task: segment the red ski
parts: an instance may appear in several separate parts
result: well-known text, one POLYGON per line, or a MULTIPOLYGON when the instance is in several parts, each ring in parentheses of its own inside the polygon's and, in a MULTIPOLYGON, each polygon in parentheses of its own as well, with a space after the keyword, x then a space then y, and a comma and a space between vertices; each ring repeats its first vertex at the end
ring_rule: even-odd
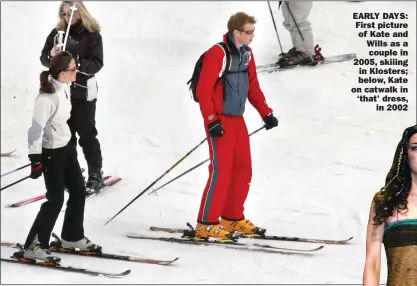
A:
POLYGON ((6 204, 5 206, 8 207, 20 207, 37 201, 41 200, 45 198, 45 195, 42 195, 27 199, 14 203, 10 204, 6 204))
MULTIPOLYGON (((106 176, 102 179, 104 179, 104 185, 101 189, 94 193, 90 194, 86 196, 86 200, 88 200, 97 195, 118 182, 121 181, 121 177, 106 176)), ((41 200, 45 198, 45 194, 37 196, 14 203, 10 204, 7 204, 4 206, 13 208, 24 206, 31 203, 41 200)))

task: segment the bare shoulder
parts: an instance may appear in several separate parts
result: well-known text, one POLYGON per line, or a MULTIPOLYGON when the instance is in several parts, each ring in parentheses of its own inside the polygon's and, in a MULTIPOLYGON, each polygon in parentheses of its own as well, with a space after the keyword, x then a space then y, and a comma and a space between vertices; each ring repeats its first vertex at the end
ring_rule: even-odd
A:
POLYGON ((384 197, 384 193, 381 189, 380 191, 375 192, 370 203, 370 216, 374 217, 375 215, 375 207, 383 202, 384 197))
POLYGON ((380 214, 378 215, 379 211, 377 214, 378 207, 382 202, 383 204, 384 196, 384 192, 381 190, 377 192, 374 195, 370 204, 369 216, 368 227, 374 231, 371 232, 381 234, 386 224, 386 221, 380 218, 380 214), (377 222, 379 223, 374 223, 377 222))

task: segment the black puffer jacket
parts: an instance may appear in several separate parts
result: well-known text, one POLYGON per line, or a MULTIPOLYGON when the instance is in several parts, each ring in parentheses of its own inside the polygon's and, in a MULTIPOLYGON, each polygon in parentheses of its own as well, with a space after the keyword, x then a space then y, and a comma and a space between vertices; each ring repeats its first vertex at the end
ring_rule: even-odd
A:
MULTIPOLYGON (((71 100, 73 103, 78 102, 84 102, 96 98, 98 88, 95 79, 95 74, 99 72, 103 66, 103 47, 102 38, 99 32, 95 32, 91 33, 83 27, 82 22, 80 21, 71 26, 67 42, 66 50, 72 53, 77 63, 77 69, 80 71, 77 75, 76 83, 71 85, 71 100)), ((49 68, 51 60, 50 52, 54 45, 54 39, 58 32, 55 27, 50 33, 47 38, 40 58, 42 65, 49 68)), ((63 41, 64 41, 66 29, 64 31, 63 41)))

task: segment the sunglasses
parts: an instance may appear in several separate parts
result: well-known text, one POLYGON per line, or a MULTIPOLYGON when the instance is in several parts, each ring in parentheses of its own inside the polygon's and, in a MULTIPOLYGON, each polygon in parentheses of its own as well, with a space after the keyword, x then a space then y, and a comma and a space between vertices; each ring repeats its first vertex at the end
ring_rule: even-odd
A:
POLYGON ((248 35, 252 35, 255 31, 255 29, 247 31, 243 30, 239 30, 242 32, 246 33, 248 35))

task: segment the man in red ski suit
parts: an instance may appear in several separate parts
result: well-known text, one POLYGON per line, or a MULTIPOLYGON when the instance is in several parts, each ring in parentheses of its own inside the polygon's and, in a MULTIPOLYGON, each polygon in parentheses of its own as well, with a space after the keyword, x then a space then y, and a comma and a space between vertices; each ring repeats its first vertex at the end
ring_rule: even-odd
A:
POLYGON ((254 30, 255 18, 241 12, 230 17, 228 24, 228 32, 223 37, 231 56, 230 70, 226 77, 224 87, 222 81, 217 81, 223 65, 226 63, 224 50, 220 45, 215 45, 208 50, 204 57, 196 92, 204 122, 206 132, 209 137, 208 141, 210 153, 209 177, 202 198, 196 226, 196 237, 229 238, 230 232, 237 231, 247 233, 255 233, 256 228, 244 215, 244 204, 249 190, 252 174, 249 134, 243 116, 247 99, 258 112, 263 120, 267 130, 277 126, 279 121, 273 116, 272 109, 268 107, 258 82, 254 57, 247 45, 251 43, 254 36, 254 30))

